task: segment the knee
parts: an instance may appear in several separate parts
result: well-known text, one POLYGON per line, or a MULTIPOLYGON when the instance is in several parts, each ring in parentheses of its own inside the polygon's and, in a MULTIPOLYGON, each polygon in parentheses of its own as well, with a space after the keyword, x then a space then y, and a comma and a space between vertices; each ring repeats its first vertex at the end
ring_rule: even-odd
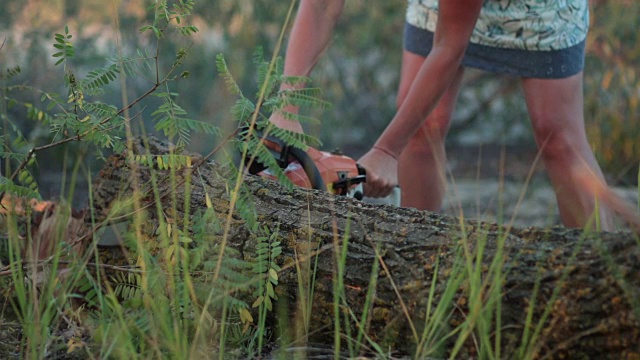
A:
POLYGON ((404 151, 412 156, 427 157, 432 156, 434 152, 438 152, 443 151, 445 139, 448 127, 448 122, 432 116, 428 119, 425 122, 411 138, 408 143, 404 151))
POLYGON ((402 153, 403 157, 409 156, 411 158, 425 158, 429 156, 432 152, 432 147, 427 140, 423 137, 416 134, 410 139, 402 153))
POLYGON ((542 159, 546 162, 553 161, 570 161, 575 158, 578 145, 579 134, 560 125, 565 120, 561 119, 554 119, 549 121, 542 121, 534 122, 534 135, 541 154, 542 159))

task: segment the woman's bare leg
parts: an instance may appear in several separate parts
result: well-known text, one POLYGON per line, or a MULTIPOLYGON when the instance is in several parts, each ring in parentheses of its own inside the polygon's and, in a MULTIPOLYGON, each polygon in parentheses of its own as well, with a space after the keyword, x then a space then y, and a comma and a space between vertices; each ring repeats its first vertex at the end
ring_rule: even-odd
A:
MULTIPOLYGON (((444 141, 449 128, 452 115, 464 71, 461 67, 454 81, 449 89, 440 100, 437 106, 427 119, 423 125, 411 139, 399 158, 398 178, 402 194, 401 204, 405 207, 411 207, 423 210, 440 211, 446 190, 446 158, 444 141)), ((410 52, 404 51, 397 103, 398 107, 402 104, 414 78, 425 58, 410 52)))
MULTIPOLYGON (((523 87, 527 105, 532 122, 535 138, 541 152, 542 159, 547 170, 555 192, 562 221, 567 227, 583 227, 593 220, 597 203, 595 190, 606 182, 589 145, 584 124, 583 83, 583 73, 562 79, 539 79, 527 78, 523 79, 523 87)), ((611 217, 604 204, 600 204, 599 214, 602 230, 609 230, 613 227, 611 217)))

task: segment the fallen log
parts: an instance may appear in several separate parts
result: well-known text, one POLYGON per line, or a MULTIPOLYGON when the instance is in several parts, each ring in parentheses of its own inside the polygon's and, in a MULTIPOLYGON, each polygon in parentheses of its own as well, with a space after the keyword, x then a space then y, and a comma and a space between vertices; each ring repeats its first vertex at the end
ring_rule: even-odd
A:
MULTIPOLYGON (((554 228, 513 228, 409 209, 365 204, 355 200, 306 189, 286 190, 274 182, 250 176, 243 179, 251 194, 259 223, 278 233, 283 252, 277 260, 282 269, 276 291, 281 302, 286 302, 294 321, 306 313, 315 341, 332 342, 336 309, 334 299, 336 274, 342 273, 343 295, 338 301, 340 316, 360 320, 365 308, 368 315, 363 325, 350 320, 352 335, 361 327, 372 341, 405 353, 414 353, 422 338, 427 310, 433 320, 436 306, 442 306, 443 316, 435 327, 440 329, 440 340, 452 331, 456 334, 451 341, 443 341, 440 356, 458 350, 455 338, 465 335, 458 354, 466 357, 484 351, 473 330, 488 314, 479 315, 481 308, 490 309, 492 344, 499 333, 502 356, 511 357, 526 342, 527 334, 539 334, 529 349, 536 357, 567 358, 640 358, 640 240, 631 232, 605 233, 586 233, 578 229, 554 228), (312 310, 304 309, 301 289, 310 284, 298 284, 309 260, 315 265, 318 256, 313 286, 312 310), (344 264, 340 262, 342 246, 346 247, 344 264), (455 291, 450 297, 447 292, 453 285, 455 291), (367 303, 368 293, 375 299, 367 303)), ((142 207, 148 209, 149 237, 158 226, 155 199, 150 185, 155 182, 164 209, 176 209, 169 217, 179 220, 206 207, 209 198, 220 220, 225 221, 231 208, 227 184, 219 166, 202 160, 201 156, 193 153, 191 165, 175 171, 158 169, 158 162, 151 167, 139 166, 132 172, 125 154, 111 157, 95 182, 93 194, 93 212, 99 222, 107 217, 115 203, 132 195, 133 179, 139 179, 142 207)), ((227 246, 237 250, 246 260, 256 257, 255 237, 240 216, 232 214, 227 246)), ((147 144, 137 143, 135 151, 139 154, 163 155, 172 151, 169 144, 150 138, 147 144)), ((436 342, 420 345, 436 347, 436 342)))

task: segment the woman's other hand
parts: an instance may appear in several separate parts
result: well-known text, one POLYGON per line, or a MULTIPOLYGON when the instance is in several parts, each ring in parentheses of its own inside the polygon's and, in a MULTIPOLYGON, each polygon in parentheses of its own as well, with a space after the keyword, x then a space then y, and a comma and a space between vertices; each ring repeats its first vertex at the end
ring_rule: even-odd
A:
POLYGON ((385 150, 374 146, 371 150, 358 160, 358 164, 363 167, 366 171, 367 180, 364 184, 364 195, 368 197, 384 197, 388 195, 398 183, 397 172, 398 162, 396 156, 385 150))

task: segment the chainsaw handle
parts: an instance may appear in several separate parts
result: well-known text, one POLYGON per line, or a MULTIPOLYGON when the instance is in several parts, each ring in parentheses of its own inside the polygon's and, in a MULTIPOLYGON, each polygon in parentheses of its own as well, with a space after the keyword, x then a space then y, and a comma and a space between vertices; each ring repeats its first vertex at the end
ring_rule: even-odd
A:
POLYGON ((326 185, 318 169, 313 160, 308 153, 298 148, 290 146, 288 148, 288 154, 295 158, 300 164, 303 168, 311 184, 313 189, 319 190, 326 191, 327 189, 326 185))
POLYGON ((353 185, 355 185, 366 182, 366 175, 361 175, 336 181, 333 184, 334 189, 344 189, 345 191, 353 185))

